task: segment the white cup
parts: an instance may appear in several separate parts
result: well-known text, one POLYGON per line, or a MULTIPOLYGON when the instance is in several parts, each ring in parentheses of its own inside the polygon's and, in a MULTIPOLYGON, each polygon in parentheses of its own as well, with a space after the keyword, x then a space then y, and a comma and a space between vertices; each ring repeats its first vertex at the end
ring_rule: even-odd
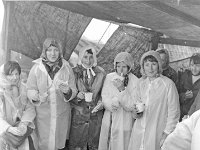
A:
POLYGON ((143 112, 145 108, 145 104, 141 102, 137 102, 139 103, 136 103, 136 107, 138 111, 137 113, 139 113, 143 112))
POLYGON ((86 92, 85 95, 85 101, 88 102, 92 102, 92 99, 93 93, 89 92, 86 92))

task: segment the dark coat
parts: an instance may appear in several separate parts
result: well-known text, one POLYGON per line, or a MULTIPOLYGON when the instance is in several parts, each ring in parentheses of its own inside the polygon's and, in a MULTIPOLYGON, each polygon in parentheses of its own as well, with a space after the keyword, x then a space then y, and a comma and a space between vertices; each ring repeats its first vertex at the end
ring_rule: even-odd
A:
POLYGON ((179 84, 179 97, 181 108, 180 106, 181 112, 181 117, 183 117, 183 116, 188 114, 188 112, 190 109, 190 108, 194 101, 200 88, 200 79, 198 79, 193 85, 192 80, 192 75, 191 71, 187 70, 182 74, 179 84), (192 90, 193 94, 193 97, 185 100, 184 95, 184 93, 188 90, 192 90))
POLYGON ((96 105, 97 105, 98 101, 101 101, 101 91, 103 84, 105 76, 105 74, 104 70, 100 67, 99 66, 93 67, 93 71, 94 71, 96 75, 90 80, 88 84, 86 82, 86 71, 83 67, 78 65, 78 66, 74 68, 74 73, 78 92, 82 91, 85 92, 92 92, 93 94, 93 101, 89 103, 84 100, 78 101, 78 98, 76 97, 71 101, 72 111, 72 121, 70 133, 69 146, 73 148, 78 147, 83 148, 89 146, 90 149, 97 149, 98 147, 100 131, 102 118, 103 116, 103 110, 101 110, 96 113, 91 113, 91 112, 96 105))

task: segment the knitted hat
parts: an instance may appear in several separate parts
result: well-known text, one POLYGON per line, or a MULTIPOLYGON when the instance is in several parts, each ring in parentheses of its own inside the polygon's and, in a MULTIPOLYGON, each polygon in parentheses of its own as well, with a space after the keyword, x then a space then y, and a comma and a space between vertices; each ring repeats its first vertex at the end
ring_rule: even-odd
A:
POLYGON ((144 77, 145 76, 144 65, 144 60, 147 56, 151 56, 155 57, 155 58, 158 62, 158 66, 159 70, 158 73, 161 74, 163 70, 162 69, 161 57, 160 56, 158 52, 151 50, 143 54, 140 61, 141 69, 141 73, 144 77))

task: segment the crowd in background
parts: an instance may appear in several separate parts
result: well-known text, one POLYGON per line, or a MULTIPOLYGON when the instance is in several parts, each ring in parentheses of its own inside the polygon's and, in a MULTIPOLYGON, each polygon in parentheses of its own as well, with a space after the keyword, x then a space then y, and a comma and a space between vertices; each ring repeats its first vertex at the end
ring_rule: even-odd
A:
POLYGON ((17 62, 13 61, 9 61, 0 67, 0 150, 108 150, 196 150, 200 148, 198 140, 200 137, 200 110, 200 72, 200 54, 195 54, 191 56, 188 69, 178 73, 174 69, 169 66, 169 55, 167 49, 162 49, 155 51, 149 51, 143 54, 140 61, 140 72, 133 73, 133 67, 134 61, 131 55, 127 52, 121 52, 115 56, 114 63, 114 71, 108 74, 97 64, 96 50, 92 47, 85 47, 80 51, 77 65, 72 68, 68 62, 63 58, 62 49, 60 42, 52 38, 48 38, 44 41, 41 57, 33 61, 34 64, 29 73, 27 80, 21 78, 21 68, 17 62))

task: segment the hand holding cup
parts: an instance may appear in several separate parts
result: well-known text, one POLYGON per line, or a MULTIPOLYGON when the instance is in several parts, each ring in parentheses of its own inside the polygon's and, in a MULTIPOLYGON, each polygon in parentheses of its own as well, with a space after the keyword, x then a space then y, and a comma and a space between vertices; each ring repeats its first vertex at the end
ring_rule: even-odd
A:
POLYGON ((136 110, 137 114, 142 113, 143 112, 145 108, 145 104, 141 102, 137 102, 136 105, 136 110))
POLYGON ((67 83, 63 83, 59 84, 59 89, 64 93, 68 93, 70 89, 70 88, 67 83))

